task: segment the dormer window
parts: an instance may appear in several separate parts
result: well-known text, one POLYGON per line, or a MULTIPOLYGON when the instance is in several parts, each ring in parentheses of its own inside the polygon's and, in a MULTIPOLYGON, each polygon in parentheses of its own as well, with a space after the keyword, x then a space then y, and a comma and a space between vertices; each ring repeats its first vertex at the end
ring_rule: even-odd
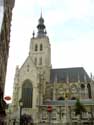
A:
POLYGON ((35 47, 35 51, 39 50, 38 49, 38 45, 36 43, 35 47))
POLYGON ((43 49, 43 45, 41 43, 40 45, 40 51, 44 50, 43 49))

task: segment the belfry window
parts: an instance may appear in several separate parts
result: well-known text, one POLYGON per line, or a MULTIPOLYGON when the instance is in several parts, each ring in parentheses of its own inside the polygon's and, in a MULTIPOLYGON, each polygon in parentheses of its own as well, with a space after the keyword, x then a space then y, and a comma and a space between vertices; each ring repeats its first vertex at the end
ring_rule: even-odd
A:
POLYGON ((41 43, 40 45, 40 51, 44 50, 43 49, 43 45, 41 43))
POLYGON ((30 80, 25 80, 22 87, 22 95, 23 107, 26 108, 32 108, 32 103, 33 93, 33 89, 32 84, 30 80))
POLYGON ((35 47, 35 51, 39 50, 38 49, 38 45, 36 43, 35 47))

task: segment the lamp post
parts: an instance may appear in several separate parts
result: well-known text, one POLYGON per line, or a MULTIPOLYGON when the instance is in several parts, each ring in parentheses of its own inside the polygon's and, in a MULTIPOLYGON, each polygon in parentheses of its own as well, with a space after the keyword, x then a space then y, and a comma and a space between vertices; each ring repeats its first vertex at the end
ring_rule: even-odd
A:
POLYGON ((21 98, 19 101, 19 111, 20 109, 19 114, 20 112, 19 117, 20 115, 19 121, 19 125, 21 125, 21 119, 22 109, 23 103, 21 98))

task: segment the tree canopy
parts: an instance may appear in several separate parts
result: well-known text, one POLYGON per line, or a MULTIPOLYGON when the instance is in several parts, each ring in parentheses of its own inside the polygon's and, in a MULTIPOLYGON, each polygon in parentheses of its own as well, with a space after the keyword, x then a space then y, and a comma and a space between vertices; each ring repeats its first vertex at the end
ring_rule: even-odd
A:
POLYGON ((75 115, 77 116, 78 115, 82 115, 83 112, 86 112, 86 110, 84 106, 80 101, 78 98, 75 104, 75 115))

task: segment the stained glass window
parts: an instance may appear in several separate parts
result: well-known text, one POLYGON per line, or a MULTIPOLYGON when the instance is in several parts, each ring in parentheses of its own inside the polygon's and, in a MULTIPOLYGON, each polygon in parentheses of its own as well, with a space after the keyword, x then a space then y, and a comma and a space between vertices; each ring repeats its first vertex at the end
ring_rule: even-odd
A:
POLYGON ((33 93, 32 82, 31 84, 30 80, 25 80, 22 87, 22 95, 23 107, 26 108, 32 108, 32 101, 33 93))

